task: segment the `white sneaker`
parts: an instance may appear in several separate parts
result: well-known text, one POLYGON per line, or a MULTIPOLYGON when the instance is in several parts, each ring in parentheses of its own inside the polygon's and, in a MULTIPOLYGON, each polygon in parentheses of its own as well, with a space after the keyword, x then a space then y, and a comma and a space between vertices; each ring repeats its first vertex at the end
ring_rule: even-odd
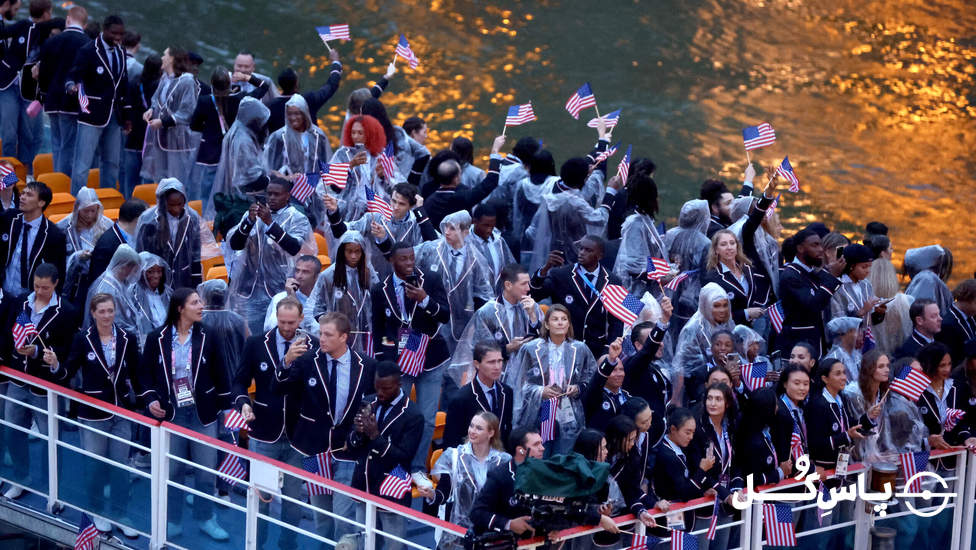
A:
POLYGON ((109 533, 112 531, 112 527, 110 523, 102 518, 94 517, 92 520, 94 525, 98 531, 105 533, 109 533))
POLYGON ((119 524, 118 526, 121 531, 125 537, 133 539, 138 538, 139 535, 138 532, 129 527, 119 524))
POLYGON ((15 486, 11 486, 8 490, 4 492, 3 497, 10 500, 14 500, 20 498, 24 494, 24 490, 19 487, 15 486))
POLYGON ((433 484, 430 480, 426 475, 426 474, 420 471, 412 473, 412 479, 414 483, 418 489, 433 489, 433 484))

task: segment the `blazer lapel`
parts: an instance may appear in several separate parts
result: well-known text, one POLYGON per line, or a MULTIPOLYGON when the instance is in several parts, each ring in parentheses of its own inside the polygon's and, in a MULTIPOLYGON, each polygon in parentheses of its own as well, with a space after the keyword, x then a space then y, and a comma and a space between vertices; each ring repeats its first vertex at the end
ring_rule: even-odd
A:
POLYGON ((99 363, 110 379, 112 379, 111 372, 107 365, 107 362, 104 356, 100 340, 97 336, 94 326, 90 326, 87 332, 86 337, 91 350, 94 354, 99 363))
POLYGON ((272 343, 272 337, 275 333, 275 329, 273 329, 265 334, 264 345, 268 356, 271 360, 272 364, 278 367, 282 366, 277 351, 277 342, 272 343), (272 350, 272 345, 274 346, 274 350, 272 350))
POLYGON ((341 424, 350 412, 352 403, 362 381, 364 370, 362 357, 357 352, 350 352, 350 361, 349 386, 347 392, 347 398, 345 407, 338 419, 337 424, 341 424), (353 370, 353 364, 355 364, 355 370, 353 370), (352 379, 355 375, 355 380, 352 379))
POLYGON ((40 256, 40 252, 44 245, 48 234, 48 219, 42 216, 38 229, 38 233, 35 237, 33 245, 30 252, 29 259, 30 265, 28 271, 29 274, 33 272, 35 266, 40 256))
POLYGON ((389 308, 393 315, 395 317, 403 324, 402 312, 399 305, 396 294, 396 290, 392 284, 392 274, 383 280, 383 293, 386 298, 389 308))
POLYGON ((206 339, 206 334, 195 324, 191 332, 191 364, 194 365, 193 374, 193 387, 197 388, 197 380, 200 369, 201 361, 203 357, 203 349, 206 339))
POLYGON ((327 381, 328 379, 323 374, 320 363, 320 358, 324 357, 327 361, 329 357, 320 350, 315 354, 314 363, 319 380, 317 385, 321 386, 323 394, 326 396, 327 406, 327 413, 333 420, 333 424, 335 424, 334 418, 332 412, 332 397, 329 392, 327 381))
POLYGON ((128 344, 128 338, 122 330, 117 331, 118 337, 116 344, 115 363, 115 375, 113 379, 113 383, 117 382, 119 376, 122 370, 122 363, 124 360, 128 344), (119 346, 119 340, 121 340, 121 346, 119 346))
POLYGON ((491 408, 487 404, 487 397, 483 395, 483 394, 479 385, 474 378, 470 383, 472 392, 475 398, 476 402, 483 411, 491 411, 491 408), (482 397, 485 397, 484 402, 482 401, 482 397))
POLYGON ((403 414, 409 401, 409 397, 405 395, 403 397, 397 405, 397 409, 386 414, 385 417, 385 423, 380 429, 381 434, 385 433, 388 428, 393 425, 398 418, 403 414))
POLYGON ((511 342, 512 337, 500 316, 500 312, 502 308, 501 303, 504 298, 500 297, 495 300, 494 306, 494 314, 500 328, 506 339, 506 342, 511 342))

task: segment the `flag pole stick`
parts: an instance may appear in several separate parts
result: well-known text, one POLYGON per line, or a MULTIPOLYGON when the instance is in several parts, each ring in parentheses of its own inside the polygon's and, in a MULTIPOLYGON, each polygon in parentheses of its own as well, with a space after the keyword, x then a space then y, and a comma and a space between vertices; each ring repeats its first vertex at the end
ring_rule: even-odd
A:
POLYGON ((747 164, 751 164, 751 158, 749 150, 747 148, 746 152, 747 158, 747 164))
POLYGON ((596 103, 594 103, 595 115, 596 113, 597 118, 600 118, 601 116, 599 112, 598 107, 596 103))
POLYGON ((504 136, 507 129, 507 123, 504 127, 503 125, 503 131, 501 135, 504 136))
POLYGON ((394 58, 392 62, 392 63, 395 68, 395 64, 397 60, 398 56, 399 55, 395 52, 394 58))
POLYGON ((323 41, 327 47, 330 53, 332 52, 332 49, 328 41, 328 40, 323 39, 323 41))
POLYGON ((891 391, 889 387, 883 395, 879 401, 883 403, 889 392, 891 391))
POLYGON ((660 290, 663 297, 666 297, 666 293, 665 292, 662 284, 660 278, 658 278, 657 281, 659 285, 660 290))

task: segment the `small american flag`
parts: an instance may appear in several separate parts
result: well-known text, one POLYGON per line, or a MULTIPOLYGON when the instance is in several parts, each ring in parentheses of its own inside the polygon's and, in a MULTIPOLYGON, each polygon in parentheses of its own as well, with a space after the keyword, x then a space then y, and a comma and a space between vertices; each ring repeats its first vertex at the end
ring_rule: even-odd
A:
POLYGON ((930 455, 929 451, 922 451, 918 452, 913 452, 899 453, 899 459, 903 470, 906 486, 905 491, 918 492, 921 490, 921 478, 916 478, 908 487, 908 481, 920 471, 926 471, 928 462, 930 455))
POLYGON ((5 189, 14 185, 18 182, 18 178, 13 168, 5 164, 0 164, 0 189, 5 189))
POLYGON ((647 268, 646 270, 648 279, 660 281, 664 277, 670 274, 670 267, 667 261, 663 259, 654 257, 648 257, 647 262, 647 268))
POLYGON ((699 546, 697 536, 687 533, 681 531, 673 530, 671 537, 671 544, 670 546, 671 550, 698 550, 699 546))
POLYGON ((243 415, 236 410, 232 409, 225 415, 224 426, 231 431, 237 431, 248 426, 243 415))
POLYGON ((965 411, 959 409, 951 408, 947 408, 946 415, 943 424, 945 431, 951 431, 956 425, 961 418, 965 415, 965 411))
POLYGON ((743 129, 742 131, 745 149, 748 151, 765 147, 775 143, 775 132, 771 125, 767 123, 762 123, 757 126, 751 126, 743 129))
MULTIPOLYGON (((830 495, 825 482, 821 480, 820 486, 821 500, 825 503, 831 501, 830 495)), ((824 508, 818 506, 818 524, 822 526, 823 518, 828 515, 832 513, 831 510, 824 508)))
POLYGON ((92 520, 88 515, 83 513, 82 515, 74 545, 74 550, 95 550, 99 543, 99 533, 92 520))
POLYGON ((584 109, 588 107, 592 107, 596 105, 595 97, 588 82, 586 82, 569 98, 565 106, 566 110, 572 115, 574 119, 579 119, 579 113, 584 109))
POLYGON ((897 376, 896 375, 890 386, 890 390, 894 391, 904 396, 914 402, 918 400, 921 395, 931 383, 931 379, 921 371, 912 369, 910 365, 906 365, 897 376))
POLYGON ((403 347, 400 351, 400 355, 398 361, 398 365, 402 373, 414 377, 418 376, 422 370, 425 359, 426 350, 429 342, 429 337, 425 334, 415 331, 411 331, 403 347))
POLYGON ((608 148, 608 149, 600 153, 595 157, 594 164, 599 164, 613 156, 617 151, 620 144, 618 144, 608 148))
POLYGON ((24 310, 18 316, 12 331, 14 339, 14 345, 15 349, 24 347, 29 339, 37 334, 36 328, 29 316, 24 310))
POLYGON ((716 496, 708 531, 707 532, 707 539, 711 541, 715 539, 716 534, 717 530, 717 523, 719 515, 720 499, 716 496))
POLYGON ((789 191, 795 193, 799 191, 799 182, 787 157, 785 157, 781 164, 777 167, 776 172, 778 175, 790 182, 789 191))
POLYGON ((600 294, 601 299, 606 310, 624 323, 624 325, 631 325, 636 322, 645 305, 636 296, 629 294, 625 288, 619 285, 607 284, 600 294))
POLYGON ((587 122, 587 126, 591 128, 598 128, 600 118, 602 118, 606 129, 611 130, 617 125, 621 111, 619 109, 601 117, 594 118, 587 122))
POLYGON ((778 206, 779 196, 781 195, 777 194, 770 206, 767 209, 765 216, 767 218, 771 218, 773 214, 778 206))
POLYGON ((318 26, 316 30, 320 37, 324 42, 341 39, 346 40, 350 40, 350 29, 348 24, 339 24, 341 25, 318 26))
POLYGON ((762 387, 765 383, 768 370, 768 364, 764 362, 757 362, 755 363, 748 363, 742 366, 741 371, 741 375, 742 381, 751 391, 755 391, 762 387))
POLYGON ((391 140, 386 146, 379 156, 378 161, 382 167, 384 173, 384 177, 391 182, 395 176, 395 156, 394 145, 391 140))
POLYGON ((682 282, 690 277, 690 275, 698 271, 697 269, 681 273, 675 277, 668 283, 663 287, 673 291, 676 291, 681 282, 682 282))
POLYGON ((402 57, 407 60, 410 68, 415 69, 419 64, 419 60, 412 50, 405 36, 401 34, 395 50, 395 55, 402 57))
POLYGON ((368 184, 364 188, 367 200, 367 213, 373 212, 382 216, 385 221, 391 221, 393 214, 393 209, 384 199, 375 194, 370 186, 368 184))
POLYGON ((647 535, 643 535, 635 534, 632 539, 632 542, 630 546, 628 546, 626 550, 648 550, 649 546, 648 543, 648 539, 647 535))
POLYGON ((290 193, 296 200, 303 204, 307 201, 310 196, 314 193, 315 189, 314 185, 318 182, 319 175, 314 173, 307 174, 301 173, 296 176, 296 178, 290 193))
POLYGON ((507 114, 505 122, 505 126, 517 126, 529 122, 537 120, 532 107, 531 102, 525 104, 517 105, 510 107, 507 114))
POLYGON ((618 166, 617 174, 623 184, 626 184, 629 177, 629 172, 631 160, 632 149, 632 145, 628 145, 628 148, 624 157, 618 166))
POLYGON ((540 408, 540 435, 544 442, 555 440, 555 415, 559 400, 558 396, 544 400, 543 401, 540 408))
POLYGON ((794 459, 798 458, 804 454, 803 447, 802 438, 801 434, 794 430, 791 435, 791 439, 790 444, 791 454, 794 458, 794 459))
POLYGON ((239 481, 244 479, 247 473, 238 456, 228 452, 218 470, 220 477, 226 481, 232 486, 236 485, 239 481))
POLYGON ((766 544, 769 546, 780 546, 795 547, 797 543, 793 521, 793 514, 790 505, 785 503, 763 503, 763 517, 766 533, 766 544))
POLYGON ((87 95, 85 94, 83 85, 79 83, 77 93, 80 111, 85 114, 91 114, 88 108, 89 102, 87 95))
MULTIPOLYGON (((331 450, 323 452, 312 456, 304 457, 302 465, 304 470, 313 474, 319 475, 327 479, 333 479, 331 467, 331 450)), ((309 481, 307 487, 309 496, 332 494, 332 491, 320 484, 309 481)))
POLYGON ((344 163, 332 163, 330 164, 320 161, 320 175, 324 184, 333 186, 339 190, 345 189, 347 182, 348 174, 350 166, 348 162, 344 163))
POLYGON ((363 352, 367 357, 375 358, 375 353, 373 349, 373 338, 372 333, 366 333, 362 334, 363 340, 363 352))
POLYGON ((781 300, 779 301, 767 309, 767 313, 774 329, 775 329, 777 333, 781 333, 783 329, 785 316, 781 300))
POLYGON ((398 464, 384 479, 379 488, 379 495, 396 499, 402 498, 411 488, 411 484, 408 473, 398 464))

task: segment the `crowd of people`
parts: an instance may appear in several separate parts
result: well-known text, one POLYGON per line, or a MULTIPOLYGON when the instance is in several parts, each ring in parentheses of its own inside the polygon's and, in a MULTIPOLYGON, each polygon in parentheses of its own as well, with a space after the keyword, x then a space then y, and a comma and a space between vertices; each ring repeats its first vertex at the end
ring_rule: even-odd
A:
MULTIPOLYGON (((834 469, 840 454, 865 462, 890 461, 900 453, 976 444, 976 279, 961 280, 950 292, 952 254, 938 244, 905 251, 905 290, 892 260, 894 246, 883 223, 871 220, 853 240, 817 221, 785 237, 776 206, 778 175, 771 169, 757 182, 756 166, 746 165, 741 187, 710 178, 680 209, 675 228, 660 228, 654 161, 637 149, 624 173, 608 171, 610 134, 601 122, 596 143, 560 164, 536 137, 494 138, 487 166, 477 166, 471 140, 457 136, 445 150, 428 151, 426 121, 407 112, 391 116, 381 101, 397 69, 391 64, 379 83, 349 91, 342 128, 320 127, 317 113, 339 91, 344 69, 336 49, 321 88, 303 91, 296 71, 287 67, 273 80, 256 72, 254 56, 245 51, 203 83, 197 74, 202 58, 176 45, 138 61, 139 37, 113 14, 98 24, 77 4, 53 19, 51 0, 30 0, 29 18, 16 20, 21 0, 3 0, 0 126, 3 154, 31 167, 48 118, 55 170, 71 177, 75 211, 55 225, 44 216, 53 192, 35 179, 1 190, 2 363, 101 400, 214 437, 222 436, 224 415, 235 410, 248 422, 246 443, 253 452, 296 466, 324 453, 332 480, 378 495, 387 477, 403 471, 429 507, 449 503, 449 520, 478 533, 497 530, 533 535, 532 517, 512 498, 516 471, 528 460, 576 453, 611 466, 604 503, 590 518, 625 546, 611 517, 630 512, 648 527, 657 527, 651 511, 668 511, 671 503, 715 495, 720 526, 734 520, 731 498, 749 473, 762 485, 794 475, 798 455, 808 454, 819 471, 834 469), (932 382, 916 403, 887 388, 904 366, 924 372, 932 382), (112 221, 86 180, 90 168, 100 167, 101 187, 118 187, 127 199, 112 221), (608 285, 622 286, 643 305, 636 322, 625 323, 605 300, 608 285), (204 280, 202 259, 222 255, 228 278, 204 280), (131 197, 134 187, 157 182, 155 205, 131 197), (348 163, 345 186, 327 183, 323 171, 348 163), (328 242, 328 262, 317 255, 316 232, 328 242), (447 412, 442 434, 434 440, 437 411, 447 412), (667 260, 669 273, 657 274, 651 258, 667 260), (315 187, 309 196, 293 193, 300 184, 315 187), (27 324, 34 329, 25 340, 16 336, 27 324), (201 199, 202 215, 187 205, 201 199)), ((131 457, 127 442, 147 437, 112 412, 81 406, 71 414, 118 440, 84 430, 82 444, 88 451, 122 461, 131 457)), ((6 422, 46 432, 44 389, 5 379, 0 386, 9 400, 1 413, 6 422)), ((363 522, 365 509, 339 493, 308 495, 312 506, 363 522)), ((4 446, 22 477, 43 466, 28 460, 26 432, 8 429, 4 446)), ((206 498, 196 498, 191 513, 204 533, 217 541, 229 538, 206 498)), ((183 443, 169 452, 215 470, 217 450, 183 443)), ((318 514, 314 529, 334 541, 356 533, 353 525, 318 514)), ((403 517, 380 511, 377 523, 389 533, 404 534, 403 517)), ((194 489, 214 495, 216 477, 196 469, 194 489)), ((169 499, 170 536, 181 530, 182 502, 169 499)), ((736 546, 733 529, 721 529, 709 548, 736 546)), ((281 520, 297 526, 302 509, 285 500, 281 520)), ((685 528, 701 529, 711 512, 684 516, 685 528)), ((282 494, 301 500, 305 484, 289 479, 282 494)), ((125 500, 129 486, 113 478, 110 496, 125 500)), ((574 547, 613 547, 614 541, 579 540, 574 547)), ((277 548, 295 547, 295 534, 283 531, 277 548)), ((384 498, 411 505, 411 492, 384 498)), ((460 548, 460 540, 444 536, 441 547, 460 548)), ((15 484, 3 494, 13 500, 24 492, 15 484)), ((112 531, 111 522, 96 519, 98 530, 112 531)), ((186 474, 176 460, 171 476, 186 474)))

